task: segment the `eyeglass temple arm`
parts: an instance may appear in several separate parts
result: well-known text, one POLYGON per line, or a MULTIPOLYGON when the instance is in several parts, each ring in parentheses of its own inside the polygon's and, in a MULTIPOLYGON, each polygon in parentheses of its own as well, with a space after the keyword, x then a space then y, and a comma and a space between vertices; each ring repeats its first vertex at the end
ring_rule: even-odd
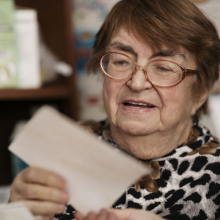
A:
POLYGON ((198 74, 198 71, 196 70, 184 69, 186 70, 183 70, 185 74, 198 74))

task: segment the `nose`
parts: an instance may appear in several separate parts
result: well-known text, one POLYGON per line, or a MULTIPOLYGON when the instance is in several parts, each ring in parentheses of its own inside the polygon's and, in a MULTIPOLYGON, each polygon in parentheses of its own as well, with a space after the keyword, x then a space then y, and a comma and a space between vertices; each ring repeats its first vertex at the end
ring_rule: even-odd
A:
POLYGON ((137 92, 141 92, 143 90, 147 89, 151 89, 153 87, 151 83, 148 79, 146 71, 142 68, 138 68, 134 73, 132 77, 127 81, 127 85, 134 91, 137 92))

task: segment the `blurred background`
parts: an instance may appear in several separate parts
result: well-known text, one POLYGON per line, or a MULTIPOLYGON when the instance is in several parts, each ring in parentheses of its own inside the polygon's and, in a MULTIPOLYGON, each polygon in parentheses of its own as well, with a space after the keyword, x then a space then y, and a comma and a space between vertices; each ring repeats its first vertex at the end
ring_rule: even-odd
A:
MULTIPOLYGON (((7 202, 10 184, 17 173, 22 169, 27 166, 23 161, 8 152, 7 148, 10 143, 22 129, 27 121, 30 119, 37 109, 43 105, 50 105, 74 120, 101 120, 106 118, 102 97, 102 81, 103 79, 101 74, 92 74, 88 76, 85 69, 86 64, 92 52, 92 48, 96 34, 111 7, 119 0, 46 0, 42 1, 36 0, 1 0, 0 3, 0 203, 7 202)), ((207 14, 216 26, 220 31, 220 0, 192 0, 197 6, 207 14)), ((215 133, 215 128, 209 116, 203 116, 202 119, 205 125, 210 128, 213 133, 215 133)), ((218 82, 215 88, 215 93, 219 93, 220 83, 218 82)))

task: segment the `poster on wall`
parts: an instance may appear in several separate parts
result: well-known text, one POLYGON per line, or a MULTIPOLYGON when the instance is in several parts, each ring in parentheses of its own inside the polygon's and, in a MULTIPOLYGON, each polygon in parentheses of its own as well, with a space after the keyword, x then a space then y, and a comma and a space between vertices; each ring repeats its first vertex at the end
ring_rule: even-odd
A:
POLYGON ((104 108, 102 97, 102 74, 96 74, 98 75, 93 74, 88 76, 86 73, 86 65, 90 57, 92 52, 92 48, 95 38, 97 32, 101 26, 105 18, 112 6, 119 0, 73 0, 73 14, 72 18, 73 22, 74 37, 76 56, 76 65, 77 73, 78 87, 80 95, 80 120, 100 120, 105 118, 106 114, 104 108))

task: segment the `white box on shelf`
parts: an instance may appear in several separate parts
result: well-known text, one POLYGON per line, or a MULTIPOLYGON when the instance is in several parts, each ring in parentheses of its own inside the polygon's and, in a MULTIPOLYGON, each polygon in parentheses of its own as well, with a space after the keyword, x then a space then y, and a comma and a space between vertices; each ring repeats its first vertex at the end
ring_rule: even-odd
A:
POLYGON ((17 8, 15 14, 15 19, 17 35, 18 57, 18 88, 37 88, 41 86, 40 69, 39 41, 38 27, 37 18, 37 14, 36 10, 27 8, 17 8))

